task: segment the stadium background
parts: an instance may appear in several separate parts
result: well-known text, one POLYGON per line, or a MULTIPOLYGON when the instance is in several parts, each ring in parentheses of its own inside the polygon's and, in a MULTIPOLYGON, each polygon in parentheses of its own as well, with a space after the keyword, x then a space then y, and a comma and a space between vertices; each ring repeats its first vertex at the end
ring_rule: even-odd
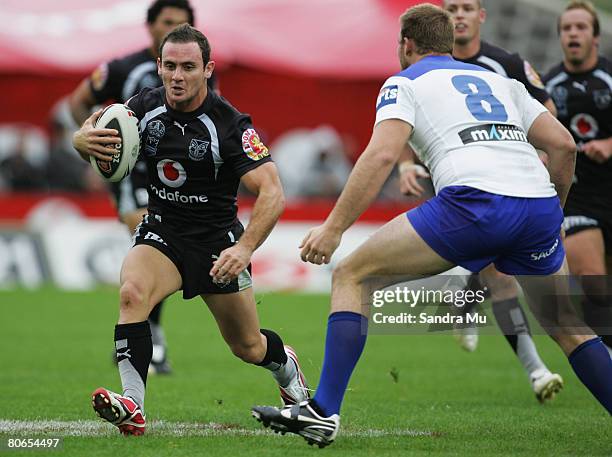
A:
MULTIPOLYGON (((16 192, 6 185, 0 187, 0 438, 31 433, 66 437, 63 453, 73 455, 104 455, 128 447, 101 424, 86 422, 93 418, 87 403, 88 392, 99 383, 118 383, 108 360, 109 330, 116 316, 116 284, 120 262, 130 242, 104 192, 80 193, 16 192)), ((501 336, 484 336, 477 354, 462 354, 449 336, 371 337, 364 361, 352 381, 346 409, 347 437, 332 447, 331 453, 394 455, 399 448, 404 453, 612 455, 610 430, 596 425, 606 417, 579 384, 560 353, 545 337, 536 337, 544 358, 566 378, 567 387, 553 404, 541 407, 533 399, 527 382, 501 336)), ((197 24, 211 40, 223 94, 241 110, 250 113, 269 145, 291 130, 330 126, 348 143, 345 152, 353 162, 370 136, 375 96, 385 78, 398 70, 395 53, 398 15, 416 1, 380 0, 229 0, 222 2, 193 0, 197 24)), ((58 101, 100 62, 145 46, 149 40, 142 22, 149 0, 74 1, 3 0, 0 4, 0 163, 13 154, 22 138, 28 158, 37 166, 64 167, 49 154, 50 119, 58 101)), ((235 362, 220 341, 207 310, 195 303, 184 304, 175 295, 165 317, 176 374, 168 379, 152 379, 148 406, 158 418, 169 421, 152 426, 159 433, 138 444, 137 452, 188 456, 207 449, 212 455, 250 451, 269 455, 301 452, 302 442, 261 435, 246 413, 253 402, 276 402, 268 378, 235 362), (237 379, 249 379, 249 394, 237 379)), ((288 333, 307 361, 307 373, 314 384, 319 375, 331 267, 316 267, 299 263, 296 246, 306 229, 325 218, 334 200, 293 197, 278 227, 253 260, 262 320, 288 333)), ((482 37, 519 53, 541 73, 562 58, 556 35, 556 18, 565 2, 548 0, 486 1, 488 15, 482 37)), ((384 196, 346 236, 336 261, 386 220, 418 202, 401 197, 391 182, 384 196)), ((612 0, 599 0, 603 55, 612 56, 612 0)), ((242 215, 248 218, 250 198, 244 197, 242 215)))

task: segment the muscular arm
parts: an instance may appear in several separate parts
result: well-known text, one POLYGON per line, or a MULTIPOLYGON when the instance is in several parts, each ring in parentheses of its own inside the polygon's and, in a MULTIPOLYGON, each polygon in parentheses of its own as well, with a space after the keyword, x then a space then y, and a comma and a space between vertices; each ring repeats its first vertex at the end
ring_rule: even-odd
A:
POLYGON ((85 78, 79 85, 70 96, 68 102, 71 114, 77 125, 82 125, 91 114, 91 109, 96 105, 96 101, 90 87, 89 79, 85 78))
POLYGON ((531 126, 528 133, 528 141, 536 148, 542 150, 548 155, 548 170, 553 184, 554 184, 562 206, 564 206, 571 184, 572 178, 574 173, 576 156, 576 145, 571 135, 559 121, 548 112, 544 112, 538 116, 531 126))
POLYGON ((249 223, 244 233, 241 237, 238 244, 248 247, 252 251, 258 248, 265 240, 273 228, 284 209, 284 196, 282 187, 276 167, 273 162, 270 162, 258 167, 242 176, 241 181, 249 190, 257 195, 249 223))
POLYGON ((375 128, 371 140, 356 164, 341 195, 334 208, 326 220, 326 224, 336 230, 343 232, 351 226, 359 216, 363 213, 378 194, 384 183, 398 159, 412 131, 412 127, 406 122, 396 119, 391 119, 380 122, 375 128))
POLYGON ((248 189, 257 195, 249 223, 238 243, 222 252, 210 272, 215 282, 227 282, 237 277, 249 265, 252 254, 265 240, 274 227, 284 208, 284 197, 282 188, 275 164, 271 161, 248 172, 242 176, 241 181, 248 189))
POLYGON ((329 263, 331 256, 339 244, 342 235, 374 200, 398 159, 413 130, 409 123, 396 119, 389 119, 381 122, 375 127, 371 140, 354 167, 346 185, 334 208, 322 226, 317 227, 308 232, 300 247, 302 260, 317 263, 329 263))

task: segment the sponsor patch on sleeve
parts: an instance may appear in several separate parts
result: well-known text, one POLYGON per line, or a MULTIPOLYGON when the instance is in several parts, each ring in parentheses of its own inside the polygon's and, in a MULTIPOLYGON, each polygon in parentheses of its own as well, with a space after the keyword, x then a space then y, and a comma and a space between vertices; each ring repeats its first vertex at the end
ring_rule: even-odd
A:
POLYGON ((107 80, 108 74, 108 67, 106 63, 103 63, 96 68, 92 73, 90 77, 91 82, 94 90, 99 91, 105 86, 107 80))
POLYGON ((253 129, 251 128, 244 131, 242 135, 242 144, 243 150, 247 155, 251 159, 255 161, 261 160, 265 157, 269 156, 269 150, 265 145, 260 139, 258 133, 253 129))
POLYGON ((524 61, 524 70, 527 78, 530 83, 535 87, 540 89, 544 89, 544 86, 538 73, 533 68, 528 61, 524 61))
POLYGON ((398 85, 390 85, 382 88, 378 95, 377 102, 376 110, 378 111, 381 107, 391 104, 397 103, 398 91, 398 85))

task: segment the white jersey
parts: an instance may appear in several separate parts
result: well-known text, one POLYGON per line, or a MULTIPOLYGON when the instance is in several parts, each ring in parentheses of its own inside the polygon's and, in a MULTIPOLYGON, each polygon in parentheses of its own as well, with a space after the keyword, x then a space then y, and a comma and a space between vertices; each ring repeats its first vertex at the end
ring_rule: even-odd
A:
POLYGON ((376 123, 389 119, 400 119, 414 127, 409 143, 429 170, 437 193, 446 186, 468 186, 495 194, 519 197, 538 198, 555 196, 556 192, 547 171, 534 148, 527 140, 527 133, 534 120, 547 108, 532 98, 520 82, 507 78, 478 66, 457 61, 448 56, 428 56, 387 80, 378 96, 376 123))

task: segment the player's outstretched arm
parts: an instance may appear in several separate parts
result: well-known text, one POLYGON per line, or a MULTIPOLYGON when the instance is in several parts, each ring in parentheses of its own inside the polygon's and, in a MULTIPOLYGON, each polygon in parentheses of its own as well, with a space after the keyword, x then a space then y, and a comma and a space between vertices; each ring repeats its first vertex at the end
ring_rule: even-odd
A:
POLYGON ((84 160, 89 161, 89 156, 93 156, 102 160, 111 161, 113 156, 116 152, 114 145, 120 143, 121 139, 117 136, 119 132, 114 129, 97 129, 93 126, 103 110, 98 110, 88 117, 83 124, 80 129, 75 132, 73 136, 73 146, 79 153, 84 160))
POLYGON ((329 263, 332 255, 338 246, 342 235, 366 209, 378 194, 385 181, 396 163, 412 131, 412 126, 406 122, 398 119, 387 119, 377 124, 367 147, 360 157, 352 171, 347 183, 334 208, 323 225, 310 230, 300 245, 302 260, 316 264, 329 263))
POLYGON ((535 148, 540 149, 547 153, 548 157, 548 170, 553 184, 554 184, 562 206, 564 206, 571 184, 572 178, 574 173, 576 156, 576 145, 569 131, 553 116, 548 112, 543 112, 534 121, 528 131, 528 140, 535 148))
POLYGON ((223 282, 231 280, 238 276, 249 264, 253 251, 263 243, 274 227, 284 208, 284 195, 276 167, 273 162, 268 162, 242 175, 241 181, 249 190, 257 195, 249 223, 237 244, 223 251, 214 265, 210 273, 214 280, 223 282))

